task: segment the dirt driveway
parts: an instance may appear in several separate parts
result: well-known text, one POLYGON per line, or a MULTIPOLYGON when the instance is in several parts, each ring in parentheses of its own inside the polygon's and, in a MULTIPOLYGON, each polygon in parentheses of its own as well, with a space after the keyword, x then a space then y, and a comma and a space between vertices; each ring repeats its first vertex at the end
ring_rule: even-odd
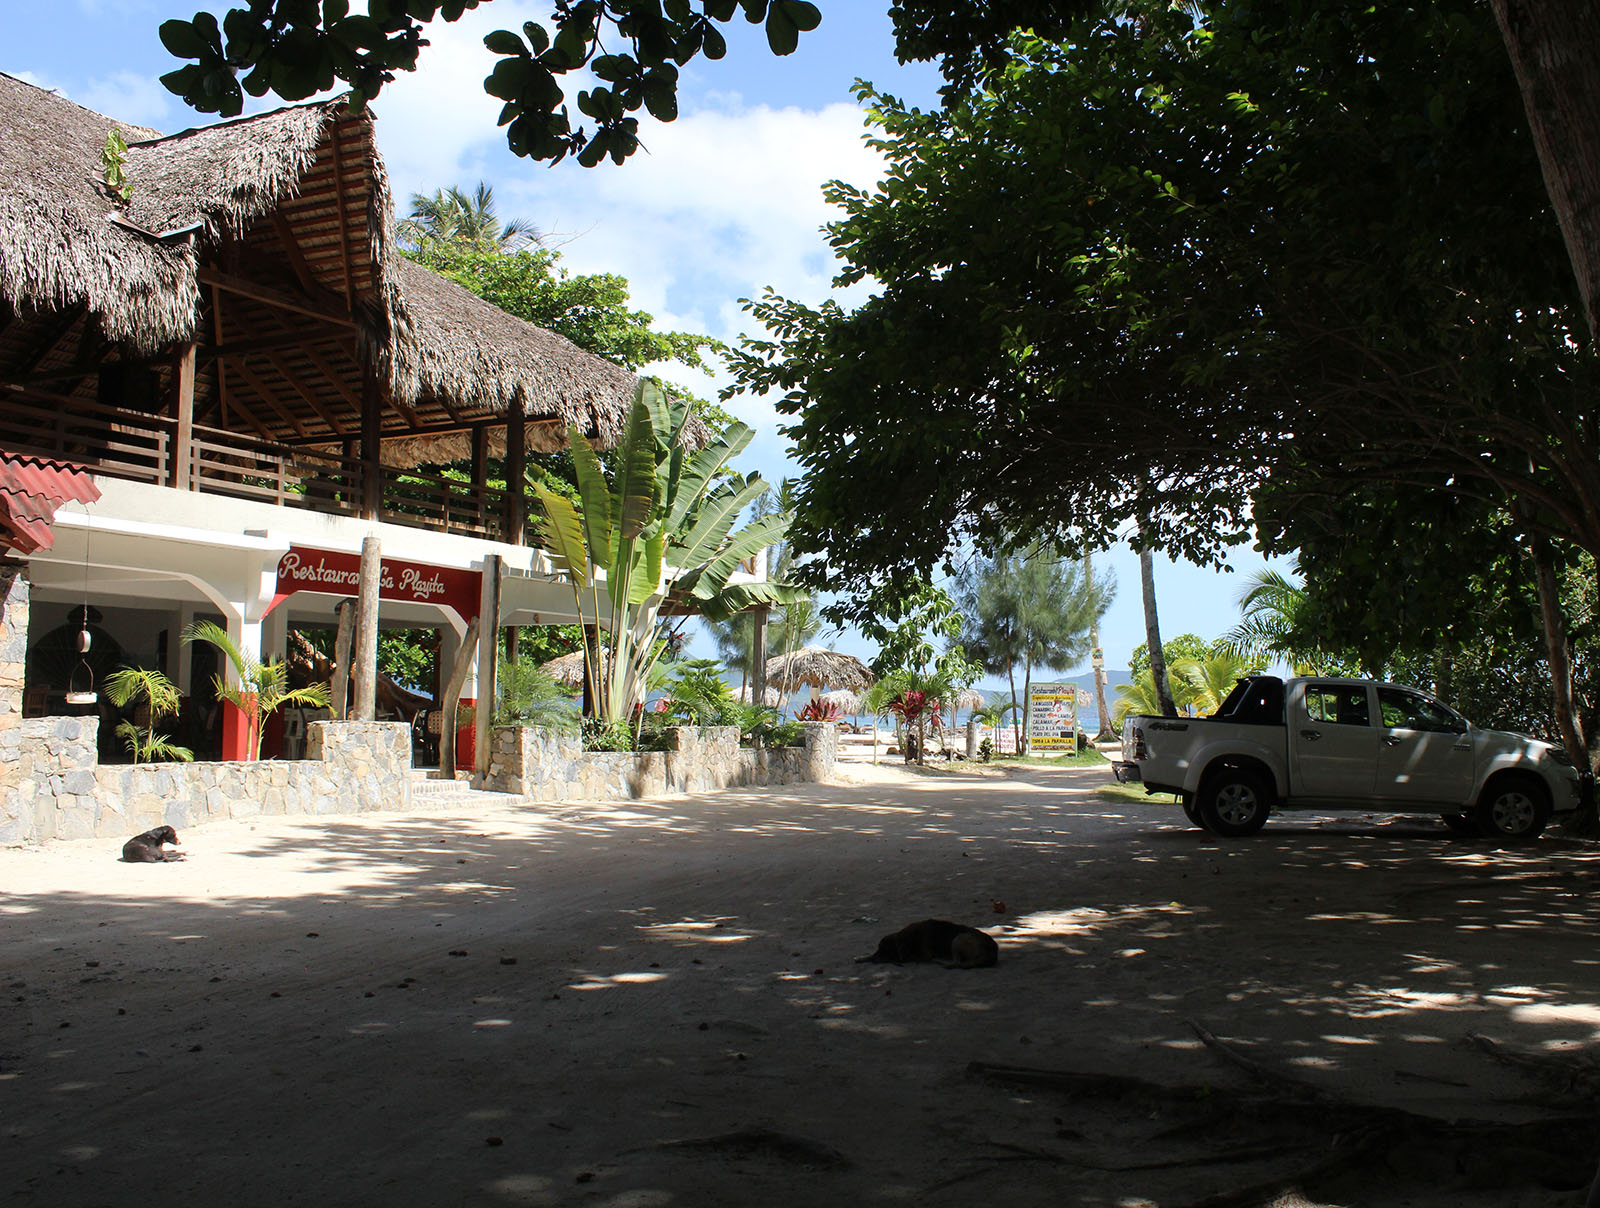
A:
POLYGON ((588 1205, 628 1208, 770 1205, 1218 1206, 1226 1204, 1576 1208, 1599 1146, 1594 1107, 1600 1080, 1600 903, 1591 895, 1600 849, 1552 836, 1519 851, 1449 838, 1438 825, 1380 819, 1276 820, 1254 839, 1219 843, 1188 827, 1172 805, 1098 801, 1103 769, 1029 769, 988 776, 855 768, 854 783, 455 816, 396 815, 222 823, 185 834, 186 864, 124 866, 104 841, 0 852, 0 1200, 33 1205, 588 1205), (970 971, 854 964, 885 933, 930 915, 985 926, 1002 941, 999 968, 970 971))

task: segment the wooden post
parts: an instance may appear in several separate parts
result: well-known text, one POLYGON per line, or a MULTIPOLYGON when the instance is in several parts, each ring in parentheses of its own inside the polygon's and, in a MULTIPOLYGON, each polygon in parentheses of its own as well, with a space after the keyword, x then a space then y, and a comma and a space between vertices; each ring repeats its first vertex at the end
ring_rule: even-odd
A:
POLYGON ((343 720, 347 719, 349 708, 350 654, 352 645, 355 602, 344 598, 336 607, 337 625, 335 642, 334 665, 331 686, 331 706, 334 719, 343 720))
MULTIPOLYGON (((751 703, 753 707, 764 707, 767 686, 766 665, 767 656, 766 652, 767 634, 770 607, 764 605, 754 609, 751 651, 750 656, 751 665, 748 676, 751 686, 751 703)), ((758 735, 754 740, 758 749, 765 744, 758 735)))
POLYGON ((487 776, 490 762, 490 732, 497 691, 496 678, 499 647, 499 617, 501 590, 501 558, 492 554, 484 559, 479 613, 477 706, 475 720, 474 780, 487 776))
POLYGON ((600 653, 598 633, 598 625, 584 625, 583 636, 585 657, 582 700, 582 717, 595 718, 597 705, 594 692, 594 683, 591 677, 591 669, 594 676, 600 675, 600 653))
POLYGON ((361 496, 361 515, 365 520, 378 520, 382 502, 382 469, 379 450, 381 426, 382 389, 375 375, 375 371, 369 366, 364 380, 362 399, 361 432, 362 489, 361 496))
POLYGON ((505 473, 507 494, 505 542, 514 546, 524 546, 526 535, 526 444, 525 416, 520 403, 513 403, 507 416, 505 473))
POLYGON ((359 576, 359 591, 356 614, 355 689, 354 720, 372 722, 376 715, 377 642, 379 614, 379 587, 381 564, 381 541, 375 534, 363 539, 359 576))
POLYGON ((174 410, 176 426, 171 469, 171 487, 182 490, 193 490, 192 461, 193 419, 197 354, 197 344, 191 341, 182 348, 175 365, 174 386, 174 410))
POLYGON ((767 657, 767 640, 770 606, 764 605, 755 609, 753 615, 753 627, 749 674, 752 704, 763 706, 767 687, 766 665, 767 657))
POLYGON ((453 779, 456 771, 456 718, 462 689, 478 643, 479 619, 475 617, 469 624, 456 654, 448 680, 443 692, 439 758, 440 776, 453 779))

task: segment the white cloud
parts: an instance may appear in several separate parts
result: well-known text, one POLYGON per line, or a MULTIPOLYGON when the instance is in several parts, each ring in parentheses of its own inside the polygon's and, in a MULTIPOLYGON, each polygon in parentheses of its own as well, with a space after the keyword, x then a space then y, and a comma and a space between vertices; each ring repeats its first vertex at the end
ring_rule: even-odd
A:
POLYGON ((172 132, 176 129, 205 123, 208 118, 183 107, 181 114, 179 100, 166 90, 157 78, 128 71, 118 71, 92 80, 72 98, 90 109, 128 123, 172 132))

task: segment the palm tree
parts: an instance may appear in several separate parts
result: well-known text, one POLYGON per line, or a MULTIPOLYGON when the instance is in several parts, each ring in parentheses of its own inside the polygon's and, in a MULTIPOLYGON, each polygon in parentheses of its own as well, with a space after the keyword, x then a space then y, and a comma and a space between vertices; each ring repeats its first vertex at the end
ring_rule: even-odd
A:
POLYGON ((1156 716, 1164 715, 1163 701, 1156 687, 1153 671, 1147 669, 1128 683, 1117 686, 1117 700, 1112 709, 1113 722, 1119 729, 1125 717, 1131 713, 1156 716))
POLYGON ((1233 650, 1218 650, 1204 657, 1179 660, 1173 668, 1177 676, 1190 687, 1189 702, 1205 713, 1214 713, 1232 690, 1237 680, 1250 673, 1254 660, 1233 650))
POLYGON ((464 244, 495 252, 514 252, 542 241, 543 235, 534 224, 524 219, 514 219, 502 224, 496 213, 491 187, 481 180, 472 195, 455 186, 435 191, 432 195, 412 194, 410 215, 398 225, 398 234, 402 242, 418 248, 429 242, 464 244))
POLYGON ((239 681, 239 686, 229 685, 221 673, 213 678, 217 695, 239 709, 246 719, 246 737, 253 759, 260 759, 263 720, 285 705, 326 707, 330 700, 329 684, 318 682, 299 689, 288 687, 288 665, 282 659, 264 663, 241 651, 224 629, 212 622, 202 620, 191 623, 181 635, 184 642, 203 641, 213 646, 229 660, 239 681))
POLYGON ((1139 550, 1144 613, 1146 624, 1146 635, 1151 667, 1151 685, 1158 705, 1151 713, 1177 717, 1178 709, 1171 690, 1171 685, 1160 637, 1153 572, 1153 550, 1147 546, 1139 550))
POLYGON ((1222 639, 1233 651, 1254 661, 1285 660, 1297 675, 1344 674, 1348 669, 1340 658, 1297 636, 1304 630, 1309 603, 1305 588, 1288 576, 1272 568, 1266 568, 1253 575, 1239 599, 1242 621, 1222 639))

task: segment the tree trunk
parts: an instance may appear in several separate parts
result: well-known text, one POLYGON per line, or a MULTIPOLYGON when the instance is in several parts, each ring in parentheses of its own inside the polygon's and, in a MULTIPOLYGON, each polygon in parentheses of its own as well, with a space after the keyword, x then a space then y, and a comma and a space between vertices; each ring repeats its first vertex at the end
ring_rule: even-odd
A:
POLYGON ((1572 668, 1568 631, 1559 596, 1559 586, 1547 545, 1541 540, 1530 541, 1552 685, 1554 718, 1564 744, 1577 766, 1586 769, 1590 767, 1587 748, 1575 717, 1572 694, 1572 668))
POLYGON ((1600 9, 1590 0, 1490 0, 1522 95, 1549 196, 1562 232, 1592 335, 1597 335, 1600 316, 1600 9))
MULTIPOLYGON (((1106 697, 1106 674, 1098 630, 1098 616, 1091 619, 1090 638, 1092 653, 1092 668, 1099 725, 1096 741, 1114 741, 1117 736, 1111 724, 1106 697)), ((1091 598, 1093 593, 1093 573, 1092 556, 1086 552, 1084 556, 1085 579, 1091 598)))
POLYGON ((1163 715, 1170 717, 1179 716, 1171 690, 1160 635, 1153 572, 1153 550, 1144 547, 1140 552, 1141 579, 1149 659, 1153 679, 1163 715))

